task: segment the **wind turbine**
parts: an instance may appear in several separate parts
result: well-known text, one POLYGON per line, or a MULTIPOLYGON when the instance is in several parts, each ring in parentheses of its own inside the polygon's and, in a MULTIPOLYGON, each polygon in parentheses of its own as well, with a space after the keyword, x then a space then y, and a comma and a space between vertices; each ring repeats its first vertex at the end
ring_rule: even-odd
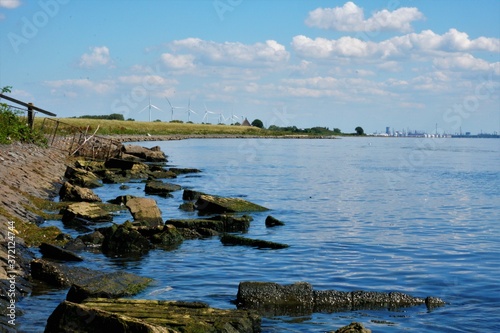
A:
POLYGON ((239 117, 233 114, 232 114, 230 118, 229 118, 231 121, 232 124, 234 120, 238 121, 239 119, 239 117))
POLYGON ((203 105, 205 106, 205 113, 203 118, 203 122, 205 122, 205 120, 208 120, 208 114, 215 114, 215 112, 209 111, 206 106, 207 105, 203 105))
POLYGON ((167 100, 171 108, 171 122, 173 119, 174 109, 181 109, 184 107, 175 107, 171 104, 170 100, 166 97, 167 100))
POLYGON ((189 97, 188 104, 187 112, 188 120, 189 123, 190 119, 190 115, 191 113, 196 114, 198 114, 195 111, 190 108, 190 99, 189 97))
POLYGON ((149 95, 149 105, 144 108, 138 112, 140 113, 147 109, 149 109, 149 122, 151 122, 151 109, 154 108, 160 111, 162 111, 161 109, 156 106, 151 104, 151 99, 149 95))
POLYGON ((221 111, 219 114, 218 112, 219 117, 218 120, 218 124, 221 124, 225 122, 226 120, 226 119, 221 111))

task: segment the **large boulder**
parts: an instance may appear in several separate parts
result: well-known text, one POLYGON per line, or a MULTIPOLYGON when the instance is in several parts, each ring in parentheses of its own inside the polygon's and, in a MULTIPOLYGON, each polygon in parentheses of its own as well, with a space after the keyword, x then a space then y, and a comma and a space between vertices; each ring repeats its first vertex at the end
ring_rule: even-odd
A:
POLYGON ((100 182, 99 177, 92 172, 87 170, 71 166, 67 166, 67 168, 64 175, 72 184, 80 186, 86 188, 94 188, 102 186, 100 182))
POLYGON ((138 224, 151 227, 159 226, 163 225, 162 213, 158 207, 156 201, 151 198, 144 198, 134 197, 130 198, 124 197, 126 198, 125 205, 133 216, 135 222, 138 224))
POLYGON ((111 299, 94 298, 85 300, 81 304, 65 301, 60 304, 49 317, 45 331, 47 333, 72 332, 76 333, 143 332, 193 333, 197 332, 212 333, 256 333, 261 331, 261 318, 251 311, 241 310, 231 310, 211 308, 200 302, 161 301, 147 300, 111 299))
POLYGON ((160 147, 156 146, 152 148, 146 148, 141 146, 133 145, 124 145, 122 148, 122 153, 135 156, 139 158, 148 162, 167 162, 167 156, 162 152, 160 147))
POLYGON ((79 303, 88 298, 94 297, 107 298, 115 298, 132 296, 138 293, 148 286, 152 280, 152 279, 139 276, 121 271, 96 275, 78 283, 73 284, 68 292, 66 299, 71 302, 79 303))
POLYGON ((334 332, 332 331, 328 333, 369 333, 373 332, 371 330, 364 327, 362 323, 354 322, 352 322, 352 323, 346 326, 342 327, 338 329, 334 332))
POLYGON ((305 315, 315 312, 324 312, 345 311, 369 309, 397 309, 412 306, 425 305, 429 308, 445 305, 441 299, 433 297, 421 298, 412 296, 398 292, 387 293, 383 292, 361 291, 346 292, 333 290, 315 291, 309 283, 303 282, 283 286, 275 283, 263 282, 241 282, 238 289, 237 300, 238 307, 255 310, 268 316, 287 315, 305 315))
POLYGON ((111 213, 107 210, 103 209, 101 205, 94 203, 82 202, 78 202, 69 205, 61 210, 62 218, 63 223, 70 223, 75 219, 82 219, 86 221, 95 222, 107 222, 112 221, 113 218, 111 213))
POLYGON ((151 180, 146 183, 145 190, 146 194, 163 196, 166 197, 171 196, 171 192, 173 192, 181 190, 181 186, 176 184, 166 183, 156 180, 151 180))
POLYGON ((196 206, 200 214, 223 214, 227 213, 250 212, 258 212, 267 211, 268 209, 264 207, 239 198, 233 198, 223 197, 204 194, 199 196, 196 202, 196 206))
POLYGON ((65 182, 61 188, 59 192, 60 198, 61 201, 78 202, 101 202, 102 200, 90 189, 71 184, 70 182, 65 182))
POLYGON ((30 269, 32 278, 39 280, 56 287, 68 287, 75 283, 80 283, 89 278, 96 275, 96 271, 87 268, 70 266, 42 259, 36 259, 31 262, 30 269))
POLYGON ((108 228, 98 230, 105 236, 102 245, 102 251, 105 253, 115 255, 140 255, 146 253, 154 247, 145 236, 143 236, 131 223, 127 222, 121 225, 114 225, 108 228))

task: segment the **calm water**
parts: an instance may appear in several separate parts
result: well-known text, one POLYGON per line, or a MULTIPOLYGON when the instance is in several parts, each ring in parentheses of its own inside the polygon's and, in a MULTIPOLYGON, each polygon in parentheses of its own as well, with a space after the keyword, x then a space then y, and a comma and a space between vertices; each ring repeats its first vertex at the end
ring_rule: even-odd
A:
MULTIPOLYGON (((232 139, 202 139, 141 144, 147 146, 160 145, 167 154, 171 165, 203 169, 201 174, 183 176, 171 181, 186 187, 213 194, 241 197, 270 208, 270 212, 253 214, 254 220, 247 236, 289 244, 289 248, 281 250, 260 250, 244 247, 224 247, 217 238, 184 242, 181 247, 173 251, 153 251, 136 261, 108 258, 99 254, 84 253, 89 262, 78 264, 104 270, 122 269, 155 279, 155 283, 135 298, 186 300, 202 300, 214 307, 231 308, 240 281, 269 281, 287 284, 302 281, 310 282, 315 289, 398 291, 417 296, 437 296, 448 302, 447 306, 428 312, 425 306, 396 311, 360 311, 320 314, 297 318, 281 317, 263 319, 263 332, 322 332, 336 329, 353 321, 362 322, 374 332, 492 332, 500 330, 500 259, 500 139, 418 139, 388 138, 346 138, 338 140, 232 139), (285 222, 285 227, 266 229, 263 221, 269 214, 285 222)), ((66 291, 45 291, 40 295, 32 297, 21 303, 26 313, 23 330, 42 333, 46 318, 65 296, 66 291)), ((196 216, 178 210, 182 193, 178 191, 173 198, 156 198, 165 219, 196 216)), ((125 193, 113 185, 95 190, 105 201, 125 193)), ((126 193, 144 196, 143 184, 133 184, 126 193)), ((118 224, 131 217, 127 213, 114 218, 118 224)))

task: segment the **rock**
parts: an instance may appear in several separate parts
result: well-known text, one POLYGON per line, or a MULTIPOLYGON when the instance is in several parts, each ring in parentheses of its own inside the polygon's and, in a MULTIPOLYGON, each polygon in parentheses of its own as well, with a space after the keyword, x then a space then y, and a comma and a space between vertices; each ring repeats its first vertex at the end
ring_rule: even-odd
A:
POLYGON ((281 226, 285 225, 285 223, 277 219, 272 216, 268 215, 265 221, 266 228, 267 227, 269 228, 277 226, 281 226))
POLYGON ((60 198, 61 201, 80 202, 84 201, 85 202, 100 202, 102 201, 91 189, 85 188, 75 185, 73 185, 69 182, 65 182, 61 188, 59 192, 60 198))
POLYGON ((185 202, 180 205, 179 208, 180 209, 186 212, 193 212, 195 210, 195 206, 194 203, 190 202, 185 202))
POLYGON ((225 234, 220 238, 221 242, 225 245, 241 245, 254 247, 259 248, 278 249, 282 249, 290 246, 286 244, 277 243, 263 240, 251 239, 239 236, 229 234, 225 234))
POLYGON ((172 192, 181 190, 181 186, 179 185, 168 183, 164 183, 160 181, 156 180, 151 180, 146 183, 145 189, 145 193, 147 194, 154 195, 158 195, 166 197, 171 195, 170 193, 172 192))
POLYGON ((144 147, 133 145, 125 145, 121 148, 123 153, 135 156, 149 162, 167 162, 167 157, 161 150, 159 146, 154 147, 149 149, 144 147))
POLYGON ((39 247, 41 253, 44 258, 49 258, 64 261, 83 261, 83 258, 70 251, 57 246, 45 243, 42 243, 39 247))
POLYGON ((72 285, 67 295, 66 300, 75 303, 79 303, 86 299, 91 297, 110 298, 115 298, 132 296, 138 293, 148 286, 152 279, 142 277, 121 271, 97 275, 78 283, 72 285))
POLYGON ((108 228, 99 230, 105 237, 102 244, 102 251, 108 254, 127 255, 133 255, 146 253, 153 248, 153 247, 149 240, 136 230, 131 223, 127 222, 119 226, 115 225, 108 228))
POLYGON ((83 235, 77 237, 77 239, 81 240, 85 246, 90 247, 92 247, 101 246, 103 242, 105 237, 104 236, 100 231, 97 230, 93 232, 83 235))
POLYGON ((78 237, 76 238, 71 240, 67 243, 65 244, 64 249, 66 250, 75 252, 76 251, 81 251, 85 250, 86 246, 84 242, 79 238, 78 237))
POLYGON ((158 179, 177 178, 177 174, 169 170, 165 170, 162 165, 157 165, 151 164, 153 165, 149 165, 149 173, 152 178, 158 179))
POLYGON ((68 179, 68 181, 74 185, 80 186, 86 188, 94 188, 101 187, 100 179, 92 172, 84 169, 68 166, 65 173, 64 177, 68 179))
MULTIPOLYGON (((333 290, 319 291, 314 291, 309 283, 301 282, 288 286, 283 286, 275 283, 261 282, 241 282, 238 290, 237 301, 238 307, 256 310, 268 316, 293 315, 298 316, 303 315, 307 315, 313 312, 321 312, 350 311, 368 309, 398 309, 404 307, 423 305, 425 301, 424 299, 397 292, 388 293, 367 291, 358 291, 346 292, 333 290)), ((434 298, 435 304, 444 305, 444 302, 438 298, 434 298)))
POLYGON ((251 219, 247 216, 237 217, 229 215, 221 215, 208 219, 171 219, 166 221, 165 224, 170 224, 178 228, 192 229, 193 230, 199 231, 203 229, 210 229, 219 232, 244 232, 248 231, 250 224, 251 219))
POLYGON ((333 331, 329 333, 371 333, 372 331, 364 327, 363 324, 355 322, 352 322, 352 323, 339 329, 334 332, 333 331))
POLYGON ((124 173, 120 170, 116 172, 114 172, 110 170, 105 170, 102 174, 102 182, 106 184, 117 184, 126 183, 130 181, 131 177, 130 173, 127 174, 126 172, 124 173))
POLYGON ((261 320, 259 316, 252 312, 241 310, 231 310, 211 308, 200 302, 160 301, 149 300, 109 299, 96 298, 86 300, 81 304, 64 301, 56 308, 47 321, 45 333, 73 332, 77 333, 90 332, 102 333, 115 332, 160 332, 177 333, 181 332, 190 333, 198 332, 209 333, 256 333, 261 331, 261 320))
POLYGON ((258 212, 267 211, 268 209, 264 207, 247 201, 240 198, 228 198, 203 194, 199 196, 196 202, 196 206, 200 213, 201 214, 222 214, 226 213, 249 212, 258 212))
POLYGON ((172 226, 166 225, 162 232, 153 234, 150 238, 150 241, 157 247, 164 249, 171 250, 177 248, 184 240, 184 238, 180 232, 176 228, 172 226))
POLYGON ((77 202, 79 203, 70 204, 60 212, 63 215, 62 218, 63 223, 68 223, 77 218, 93 222, 107 222, 112 221, 113 217, 112 217, 111 213, 105 210, 99 205, 94 203, 82 202, 77 202))
POLYGON ((188 189, 185 189, 183 192, 183 200, 190 201, 196 201, 201 195, 205 194, 205 193, 188 189))
POLYGON ((68 287, 75 283, 79 283, 92 276, 95 275, 96 271, 80 267, 74 267, 41 259, 36 259, 31 262, 31 276, 35 279, 43 281, 55 287, 68 287))
POLYGON ((79 169, 83 169, 84 170, 93 172, 93 173, 97 171, 101 171, 105 169, 105 162, 103 161, 90 160, 90 159, 86 160, 84 159, 79 159, 74 162, 75 167, 79 169))
POLYGON ((237 301, 238 308, 252 309, 257 311, 262 314, 273 316, 276 314, 283 315, 288 315, 292 316, 312 313, 314 302, 313 288, 309 283, 303 282, 298 282, 291 285, 280 285, 276 283, 264 282, 240 282, 237 295, 237 301))
POLYGON ((172 172, 177 175, 193 173, 198 173, 202 172, 201 170, 193 168, 169 168, 169 171, 172 172))
POLYGON ((141 225, 149 226, 150 227, 159 226, 163 225, 162 213, 158 207, 155 200, 150 198, 139 198, 135 197, 126 200, 125 204, 134 218, 134 221, 141 225))

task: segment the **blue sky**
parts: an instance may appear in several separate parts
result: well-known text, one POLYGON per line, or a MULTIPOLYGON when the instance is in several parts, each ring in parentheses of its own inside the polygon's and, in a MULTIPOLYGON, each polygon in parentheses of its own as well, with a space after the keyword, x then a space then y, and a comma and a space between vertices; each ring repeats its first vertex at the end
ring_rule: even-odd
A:
POLYGON ((189 113, 190 121, 216 123, 220 118, 230 123, 230 116, 262 120, 265 125, 339 128, 344 132, 352 132, 356 126, 362 126, 368 133, 385 131, 385 127, 433 132, 437 125, 440 132, 500 132, 500 0, 415 1, 401 0, 372 1, 232 0, 144 0, 105 0, 0 0, 0 86, 13 86, 12 96, 33 103, 62 117, 98 114, 123 113, 126 118, 149 120, 148 110, 140 112, 150 102, 162 110, 152 109, 152 119, 188 121, 188 102, 195 113, 189 113), (175 108, 173 114, 168 99, 175 108))

